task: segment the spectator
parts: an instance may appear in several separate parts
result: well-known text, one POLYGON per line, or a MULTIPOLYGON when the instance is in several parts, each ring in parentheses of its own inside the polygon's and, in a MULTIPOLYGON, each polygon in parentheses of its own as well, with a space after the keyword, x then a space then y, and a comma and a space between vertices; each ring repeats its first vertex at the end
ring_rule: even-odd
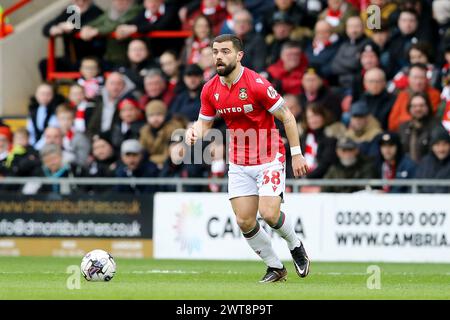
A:
POLYGON ((63 149, 63 135, 61 129, 58 127, 49 127, 45 129, 43 137, 44 141, 44 142, 43 146, 38 150, 40 151, 45 145, 54 144, 60 147, 62 151, 63 160, 64 164, 70 164, 75 163, 75 155, 73 152, 66 150, 63 149))
POLYGON ((328 6, 319 16, 319 20, 324 20, 330 24, 333 28, 333 32, 343 36, 345 33, 347 21, 350 17, 357 15, 357 13, 352 6, 343 0, 327 0, 328 6))
POLYGON ((238 12, 242 10, 245 10, 244 1, 242 0, 227 0, 226 2, 226 6, 227 16, 221 27, 220 32, 220 34, 235 34, 235 22, 234 15, 238 12))
MULTIPOLYGON (((54 144, 46 144, 40 151, 40 156, 42 165, 36 168, 33 173, 33 177, 45 177, 55 179, 80 177, 84 175, 82 168, 70 165, 64 162, 63 157, 63 152, 60 145, 54 144)), ((72 184, 61 183, 49 184, 45 184, 30 182, 25 184, 22 191, 25 194, 30 195, 38 193, 51 194, 60 194, 65 195, 73 193, 77 190, 76 186, 72 184)))
POLYGON ((211 24, 207 17, 203 15, 199 15, 194 21, 192 29, 193 35, 186 39, 184 48, 181 54, 181 60, 183 64, 189 64, 198 63, 200 57, 200 53, 203 48, 210 46, 211 41, 213 36, 211 24))
POLYGON ((395 95, 387 92, 386 87, 386 77, 384 71, 379 68, 374 68, 365 72, 363 81, 365 90, 360 99, 366 103, 370 112, 378 121, 383 129, 386 130, 388 126, 388 120, 389 114, 396 99, 395 95))
POLYGON ((167 80, 167 91, 175 95, 180 84, 181 73, 180 68, 181 63, 177 56, 176 52, 170 50, 166 51, 160 56, 159 61, 162 70, 167 80))
MULTIPOLYGON (((138 140, 130 139, 132 140, 125 140, 121 146, 121 163, 117 168, 115 174, 117 178, 151 178, 158 177, 159 173, 158 169, 155 164, 144 157, 142 147, 138 140)), ((141 194, 146 194, 155 192, 159 189, 153 185, 137 185, 132 184, 128 185, 118 185, 115 190, 121 193, 131 193, 136 195, 141 194)))
POLYGON ((159 100, 152 100, 146 107, 147 124, 141 129, 140 136, 140 142, 149 155, 149 160, 161 167, 168 157, 168 148, 171 137, 174 130, 185 127, 179 120, 167 118, 167 107, 163 101, 159 100))
MULTIPOLYGON (((450 179, 450 137, 447 131, 437 127, 433 133, 431 143, 431 152, 423 158, 417 168, 416 175, 416 179, 450 179)), ((428 186, 420 187, 420 192, 425 193, 439 193, 446 194, 450 193, 450 187, 428 186)))
MULTIPOLYGON (((402 147, 398 134, 385 132, 381 136, 378 143, 379 145, 379 149, 380 163, 378 167, 379 178, 384 180, 403 179, 412 179, 415 175, 416 164, 408 156, 403 154, 402 147)), ((386 185, 382 187, 383 192, 392 193, 408 193, 411 188, 403 186, 392 186, 386 185)))
POLYGON ((383 70, 389 71, 390 63, 390 56, 389 49, 390 41, 389 43, 390 34, 390 30, 386 22, 382 20, 379 28, 375 28, 372 32, 370 39, 378 46, 380 54, 380 64, 383 70))
POLYGON ((264 39, 261 35, 253 31, 253 19, 249 11, 244 9, 236 12, 233 16, 234 32, 243 42, 245 54, 241 62, 243 66, 245 66, 257 72, 261 72, 265 69, 266 53, 267 48, 264 39))
POLYGON ((37 149, 43 146, 42 134, 47 126, 56 126, 56 118, 54 114, 57 105, 63 102, 63 97, 55 94, 52 86, 46 82, 37 87, 35 95, 31 99, 29 107, 29 116, 27 120, 27 129, 30 134, 30 144, 37 149))
MULTIPOLYGON (((134 5, 134 0, 112 0, 109 10, 94 20, 89 22, 88 24, 81 29, 80 36, 82 40, 89 41, 98 36, 105 36, 115 31, 118 26, 123 24, 137 16, 141 8, 138 4, 134 5)), ((127 41, 118 39, 108 38, 106 44, 106 52, 104 57, 107 63, 112 66, 117 65, 119 66, 124 64, 126 60, 126 55, 127 41)))
POLYGON ((439 120, 433 117, 432 108, 429 99, 426 94, 418 93, 412 95, 408 105, 408 111, 412 119, 400 125, 399 133, 404 150, 415 162, 419 162, 429 151, 431 138, 431 134, 434 128, 439 125, 439 120))
POLYGON ((291 34, 294 29, 294 22, 290 16, 282 12, 275 13, 273 18, 272 33, 266 37, 267 52, 266 65, 270 65, 277 62, 279 60, 283 44, 291 39, 291 34))
POLYGON ((363 101, 359 101, 353 104, 352 103, 350 114, 351 116, 349 126, 346 135, 348 137, 358 144, 360 145, 361 150, 365 150, 365 145, 369 144, 373 141, 376 136, 382 132, 379 122, 374 118, 369 109, 367 104, 363 101))
MULTIPOLYGON (((29 144, 29 136, 28 131, 24 128, 20 128, 14 131, 12 147, 4 163, 7 171, 7 175, 18 177, 24 177, 31 176, 36 167, 40 165, 39 155, 37 151, 29 144)), ((4 131, 4 127, 0 127, 0 130, 4 131)), ((9 139, 7 134, 6 136, 8 140, 9 139)), ((9 188, 8 188, 8 190, 13 190, 9 188)))
POLYGON ((418 37, 417 33, 418 29, 418 16, 416 11, 410 9, 401 11, 398 20, 398 31, 392 35, 390 42, 389 57, 390 55, 390 64, 387 76, 392 77, 404 67, 408 66, 408 60, 407 53, 412 44, 416 43, 420 40, 425 40, 418 37))
POLYGON ((76 81, 84 90, 85 96, 89 101, 93 101, 99 95, 104 84, 104 79, 101 74, 100 65, 98 61, 95 57, 86 57, 81 61, 81 65, 80 70, 81 78, 76 81))
MULTIPOLYGON (((102 53, 102 46, 101 41, 91 42, 86 42, 80 39, 78 39, 73 35, 79 30, 75 30, 74 25, 70 20, 72 13, 65 8, 57 17, 46 24, 43 29, 43 33, 45 37, 52 37, 63 36, 64 46, 64 56, 56 59, 56 69, 60 71, 75 71, 79 69, 78 62, 85 57, 94 55, 95 56, 100 57, 102 53)), ((91 0, 71 0, 71 4, 77 6, 81 15, 80 16, 80 26, 83 27, 103 14, 103 11, 91 0)), ((47 73, 47 59, 42 59, 39 65, 42 79, 45 81, 47 73)))
POLYGON ((346 34, 348 38, 340 46, 336 54, 331 63, 331 67, 332 73, 338 77, 338 82, 344 91, 347 90, 351 90, 352 86, 353 76, 358 70, 360 65, 359 62, 359 54, 368 41, 364 34, 364 27, 361 20, 358 16, 348 18, 346 25, 346 34))
MULTIPOLYGON (((178 30, 182 27, 177 12, 177 6, 175 3, 162 0, 143 0, 144 6, 136 17, 132 19, 125 24, 119 25, 116 29, 116 34, 118 35, 118 39, 124 39, 128 38, 135 33, 146 34, 153 31, 166 30, 178 30)), ((154 39, 150 38, 150 46, 152 49, 155 56, 160 56, 164 51, 174 47, 179 47, 178 41, 171 39, 154 39)))
POLYGON ((368 42, 365 46, 363 46, 359 54, 360 70, 353 75, 351 92, 352 100, 353 101, 359 100, 364 90, 363 78, 365 73, 374 68, 378 68, 380 66, 379 53, 378 47, 372 42, 368 42))
POLYGON ((118 71, 123 74, 131 80, 139 91, 143 92, 144 90, 143 79, 149 70, 157 67, 156 64, 150 56, 150 52, 146 43, 144 40, 136 39, 132 40, 128 46, 127 57, 128 61, 127 64, 122 67, 118 68, 118 71))
MULTIPOLYGON (((311 179, 319 179, 323 177, 329 168, 336 160, 336 139, 329 137, 325 134, 325 129, 331 122, 330 113, 322 106, 313 104, 309 104, 306 109, 306 114, 303 133, 300 138, 300 141, 302 149, 309 168, 306 178, 311 179)), ((293 175, 289 165, 287 171, 288 177, 293 178, 293 175)))
POLYGON ((185 88, 180 91, 175 97, 170 106, 170 113, 175 116, 180 116, 184 118, 189 122, 193 122, 197 120, 200 109, 201 102, 200 101, 200 96, 201 90, 203 86, 203 71, 198 65, 194 64, 186 67, 184 74, 183 80, 185 88))
POLYGON ((262 32, 266 37, 273 28, 273 27, 276 22, 276 15, 283 14, 289 17, 289 20, 294 23, 294 28, 300 26, 305 25, 305 21, 306 16, 302 9, 296 4, 294 0, 274 0, 274 6, 266 11, 264 15, 262 32))
POLYGON ((390 113, 388 120, 388 127, 390 131, 396 132, 401 124, 411 119, 411 115, 408 111, 408 103, 412 94, 417 93, 426 93, 429 97, 432 107, 432 113, 435 113, 440 102, 440 95, 439 91, 429 86, 426 74, 427 74, 427 66, 420 64, 415 64, 410 67, 408 77, 409 85, 407 89, 399 93, 390 113))
MULTIPOLYGON (((374 179, 377 175, 373 163, 369 160, 360 155, 357 143, 349 138, 343 138, 338 141, 336 151, 338 158, 338 162, 330 167, 324 177, 324 179, 374 179)), ((362 190, 364 189, 364 187, 356 186, 341 186, 337 187, 330 186, 322 188, 322 192, 331 192, 350 193, 362 190)))
POLYGON ((408 53, 409 64, 407 67, 405 67, 394 76, 388 87, 388 91, 392 92, 395 90, 405 90, 408 86, 408 70, 409 65, 419 64, 427 65, 427 78, 429 82, 429 86, 440 85, 438 80, 439 72, 437 68, 430 62, 431 56, 431 48, 427 43, 419 42, 414 44, 409 48, 408 53))
POLYGON ((70 85, 68 98, 70 106, 75 110, 74 130, 82 133, 86 133, 87 122, 88 124, 93 111, 94 103, 86 100, 86 99, 83 87, 77 84, 70 85))
POLYGON ((140 108, 138 101, 131 97, 127 97, 122 99, 118 105, 119 115, 120 122, 114 123, 111 132, 111 140, 112 144, 116 150, 119 150, 121 145, 123 141, 131 139, 139 139, 139 133, 145 122, 143 119, 143 114, 140 108))
POLYGON ((274 64, 268 67, 267 71, 272 82, 279 91, 284 94, 300 94, 301 90, 301 80, 308 64, 306 56, 303 52, 299 44, 295 42, 286 42, 282 47, 280 59, 274 64))
POLYGON ((443 91, 443 95, 446 97, 450 97, 450 47, 450 43, 445 47, 444 52, 444 59, 445 61, 440 71, 440 76, 439 74, 440 80, 440 87, 444 90, 445 88, 445 91, 443 91))
POLYGON ((191 11, 184 21, 182 19, 182 30, 192 30, 192 28, 195 24, 196 20, 199 16, 203 16, 207 18, 210 23, 211 27, 211 35, 219 35, 222 26, 227 16, 227 12, 225 6, 225 2, 221 0, 201 0, 200 6, 191 11))
POLYGON ((62 137, 63 135, 62 142, 63 150, 71 153, 74 155, 74 159, 72 162, 79 166, 83 166, 86 164, 90 150, 90 143, 87 137, 83 133, 75 131, 74 128, 75 113, 73 109, 69 106, 64 104, 59 106, 56 110, 56 114, 58 125, 61 131, 62 137))
MULTIPOLYGON (((160 173, 160 177, 169 178, 179 178, 183 179, 192 178, 203 178, 207 176, 207 172, 205 168, 201 165, 197 164, 187 164, 182 161, 186 155, 185 145, 181 142, 172 142, 169 146, 169 156, 165 162, 164 161, 163 167, 160 173)), ((201 192, 205 191, 205 187, 203 186, 188 185, 183 188, 183 192, 201 192)), ((176 192, 176 186, 166 185, 161 187, 160 191, 169 192, 176 192)))
POLYGON ((211 46, 209 46, 202 49, 201 52, 200 61, 199 59, 198 65, 202 68, 203 72, 204 81, 206 82, 210 80, 216 73, 216 67, 214 62, 212 50, 211 46))
POLYGON ((307 56, 310 66, 317 70, 324 77, 328 77, 332 75, 331 67, 329 62, 333 59, 337 52, 339 47, 339 37, 335 34, 332 33, 332 28, 330 24, 324 20, 318 20, 315 26, 314 33, 314 37, 311 43, 306 47, 305 53, 307 56))
POLYGON ((143 110, 148 103, 153 100, 162 100, 167 105, 169 105, 175 96, 175 92, 169 92, 167 82, 162 72, 158 69, 151 69, 147 74, 144 79, 144 86, 145 90, 144 94, 140 99, 140 105, 143 110))
POLYGON ((0 176, 6 176, 7 174, 7 159, 10 152, 11 147, 12 143, 12 135, 11 131, 9 127, 3 126, 1 127, 0 128, 0 176))
MULTIPOLYGON (((86 173, 86 177, 97 178, 114 177, 118 159, 111 141, 107 135, 103 134, 99 134, 94 136, 92 140, 92 152, 89 163, 87 165, 85 175, 86 173)), ((113 188, 110 186, 105 186, 93 185, 87 187, 87 191, 91 193, 106 192, 111 190, 113 188)))
POLYGON ((303 107, 310 103, 313 103, 324 106, 331 113, 333 122, 334 121, 340 120, 341 116, 341 106, 340 106, 342 99, 337 95, 331 92, 331 90, 323 84, 323 80, 314 68, 308 68, 303 76, 302 81, 302 92, 300 95, 300 102, 303 107))
POLYGON ((121 99, 132 91, 135 87, 133 83, 128 78, 117 72, 112 72, 106 80, 105 86, 102 90, 102 93, 97 102, 88 125, 88 135, 92 137, 92 136, 101 132, 110 132, 112 125, 118 121, 117 106, 121 99))

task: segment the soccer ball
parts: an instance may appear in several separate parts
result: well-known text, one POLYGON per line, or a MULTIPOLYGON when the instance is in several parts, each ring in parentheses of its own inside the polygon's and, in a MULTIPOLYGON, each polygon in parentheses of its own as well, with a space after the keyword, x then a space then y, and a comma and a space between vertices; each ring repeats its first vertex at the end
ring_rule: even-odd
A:
POLYGON ((81 264, 81 271, 87 281, 110 281, 114 277, 116 270, 116 264, 112 256, 104 250, 96 249, 86 254, 83 258, 81 264))

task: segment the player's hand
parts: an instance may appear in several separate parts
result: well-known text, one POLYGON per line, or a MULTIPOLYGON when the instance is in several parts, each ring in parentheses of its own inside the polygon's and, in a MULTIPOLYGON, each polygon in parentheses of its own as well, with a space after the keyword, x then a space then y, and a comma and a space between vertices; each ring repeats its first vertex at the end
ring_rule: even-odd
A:
POLYGON ((185 137, 185 140, 188 145, 194 145, 198 139, 198 134, 194 128, 193 127, 189 127, 191 128, 187 129, 185 137))
POLYGON ((301 177, 307 174, 309 170, 309 168, 303 155, 299 154, 298 155, 292 156, 292 166, 294 175, 297 179, 297 177, 301 177))

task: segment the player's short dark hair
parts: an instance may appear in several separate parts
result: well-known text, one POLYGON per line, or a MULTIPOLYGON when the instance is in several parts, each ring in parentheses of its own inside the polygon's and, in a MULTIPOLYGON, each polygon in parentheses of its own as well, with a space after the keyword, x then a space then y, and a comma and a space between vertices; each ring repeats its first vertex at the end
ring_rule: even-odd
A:
POLYGON ((416 19, 417 20, 419 19, 419 15, 416 10, 415 10, 411 8, 406 8, 402 10, 401 10, 398 17, 400 18, 400 15, 403 13, 407 13, 414 16, 416 19))
POLYGON ((231 34, 222 34, 224 35, 220 35, 213 39, 212 43, 211 44, 212 46, 215 42, 220 43, 230 41, 233 43, 233 47, 238 51, 243 51, 244 49, 244 47, 242 42, 240 38, 235 35, 231 34))

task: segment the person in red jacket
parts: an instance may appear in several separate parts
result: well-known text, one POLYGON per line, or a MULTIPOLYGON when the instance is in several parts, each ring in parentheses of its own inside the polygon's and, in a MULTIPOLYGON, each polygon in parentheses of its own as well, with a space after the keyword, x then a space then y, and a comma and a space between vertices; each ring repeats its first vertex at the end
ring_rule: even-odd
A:
POLYGON ((303 75, 308 65, 308 61, 306 56, 303 52, 299 43, 293 41, 289 41, 282 45, 280 58, 277 62, 269 66, 267 70, 270 80, 282 94, 292 94, 297 95, 301 93, 301 83, 303 75))

